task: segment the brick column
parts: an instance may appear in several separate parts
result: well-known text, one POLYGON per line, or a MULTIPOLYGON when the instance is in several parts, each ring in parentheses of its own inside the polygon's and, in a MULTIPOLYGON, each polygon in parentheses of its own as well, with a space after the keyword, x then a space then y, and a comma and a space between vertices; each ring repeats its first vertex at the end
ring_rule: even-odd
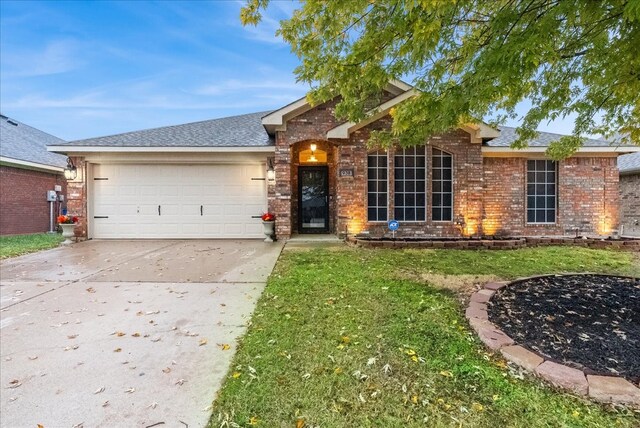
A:
POLYGON ((68 215, 79 217, 79 223, 75 230, 76 236, 87 238, 87 232, 87 162, 85 162, 83 157, 72 157, 73 162, 77 168, 77 175, 76 179, 67 181, 67 207, 68 215))

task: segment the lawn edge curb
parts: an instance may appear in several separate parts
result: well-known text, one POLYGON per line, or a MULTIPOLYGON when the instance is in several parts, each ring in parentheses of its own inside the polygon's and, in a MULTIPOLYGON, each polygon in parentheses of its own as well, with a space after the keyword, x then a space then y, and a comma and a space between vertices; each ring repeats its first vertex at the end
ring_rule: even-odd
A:
MULTIPOLYGON (((622 404, 640 409, 640 388, 620 376, 605 376, 588 374, 581 370, 549 360, 517 343, 488 319, 487 306, 493 297, 499 290, 526 280, 559 275, 555 274, 516 278, 511 281, 493 281, 485 283, 483 288, 472 294, 465 315, 471 327, 482 342, 493 351, 498 351, 505 359, 532 374, 557 387, 582 396, 587 396, 593 400, 602 403, 622 404)), ((599 275, 592 273, 572 273, 583 275, 599 275)), ((610 275, 620 277, 635 278, 622 275, 610 275)))

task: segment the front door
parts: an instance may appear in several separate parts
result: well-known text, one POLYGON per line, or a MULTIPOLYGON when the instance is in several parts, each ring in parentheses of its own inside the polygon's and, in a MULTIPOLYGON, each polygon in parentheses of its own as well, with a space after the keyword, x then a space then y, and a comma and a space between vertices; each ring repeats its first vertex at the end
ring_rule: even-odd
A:
POLYGON ((320 233, 329 232, 328 176, 328 168, 325 166, 302 166, 298 168, 299 192, 299 214, 298 229, 299 233, 320 233))

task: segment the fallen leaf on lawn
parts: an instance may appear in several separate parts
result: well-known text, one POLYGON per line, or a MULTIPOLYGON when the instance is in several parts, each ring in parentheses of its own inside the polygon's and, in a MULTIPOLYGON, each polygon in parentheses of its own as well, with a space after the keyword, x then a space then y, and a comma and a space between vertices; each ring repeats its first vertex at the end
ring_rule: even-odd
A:
POLYGON ((116 352, 120 352, 123 350, 121 348, 117 348, 113 351, 116 352))
POLYGON ((368 359, 366 365, 369 366, 374 365, 376 362, 376 358, 374 357, 372 357, 368 359))
POLYGON ((296 422, 296 428, 303 428, 305 427, 305 423, 304 419, 298 419, 296 422))
POLYGON ((241 373, 236 371, 237 372, 233 372, 232 377, 235 378, 239 378, 241 375, 241 373))
POLYGON ((349 336, 342 336, 341 339, 342 343, 349 344, 351 340, 349 336))
POLYGON ((249 421, 248 424, 251 425, 257 425, 258 421, 259 421, 257 417, 253 416, 252 416, 249 421))
POLYGON ((131 393, 135 392, 135 388, 131 387, 129 388, 126 390, 125 389, 125 393, 131 393))
POLYGON ((136 337, 140 337, 140 333, 136 333, 138 332, 135 333, 130 336, 136 337))
POLYGON ((484 408, 480 403, 474 402, 471 407, 472 407, 473 410, 478 411, 483 411, 484 408))
POLYGON ((94 392, 93 394, 97 394, 101 393, 105 391, 105 387, 103 386, 101 387, 95 391, 94 392))
MULTIPOLYGON (((198 341, 200 347, 201 346, 206 345, 208 342, 206 338, 201 339, 199 342, 198 341)), ((224 348, 223 349, 224 351, 224 348)))
POLYGON ((342 368, 338 367, 337 367, 334 369, 334 373, 337 374, 341 374, 343 372, 342 368))
POLYGON ((171 368, 170 367, 166 367, 166 368, 162 370, 165 373, 169 373, 171 372, 171 368))
POLYGON ((230 349, 230 345, 226 344, 222 344, 220 345, 219 343, 219 345, 223 351, 229 350, 230 349))
POLYGON ((389 374, 392 370, 391 366, 389 364, 385 364, 382 369, 385 374, 389 374))
POLYGON ((416 395, 414 395, 411 397, 411 401, 413 404, 417 404, 418 402, 418 396, 416 395))
POLYGON ((453 374, 449 371, 440 371, 440 375, 447 377, 453 377, 453 374))
POLYGON ((180 380, 176 381, 175 385, 183 385, 186 380, 182 379, 178 379, 180 380))

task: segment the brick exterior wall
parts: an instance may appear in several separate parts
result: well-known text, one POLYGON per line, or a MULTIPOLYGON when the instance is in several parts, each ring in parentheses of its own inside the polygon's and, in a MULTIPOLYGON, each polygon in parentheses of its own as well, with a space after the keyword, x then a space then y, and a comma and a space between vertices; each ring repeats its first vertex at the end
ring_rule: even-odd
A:
MULTIPOLYGON (((614 158, 602 157, 575 157, 559 162, 557 222, 552 225, 527 225, 526 220, 526 158, 483 158, 480 144, 472 143, 469 134, 461 129, 430 138, 426 144, 427 164, 427 220, 423 222, 402 222, 397 236, 455 237, 496 235, 501 236, 551 236, 574 235, 577 228, 580 233, 589 235, 608 234, 619 226, 618 173, 614 158), (454 204, 453 221, 435 222, 430 219, 431 157, 433 147, 453 155, 453 182, 454 204)), ((367 153, 371 150, 366 144, 373 129, 389 129, 391 118, 386 116, 352 133, 348 139, 325 141, 326 132, 340 124, 332 115, 337 101, 330 101, 289 120, 284 131, 276 132, 276 184, 269 188, 269 208, 277 215, 276 228, 277 236, 285 239, 297 232, 297 175, 299 150, 307 149, 311 141, 327 152, 330 178, 330 231, 340 234, 355 234, 366 230, 372 236, 382 236, 389 233, 386 222, 367 222, 367 153), (339 177, 339 168, 354 168, 354 177, 339 177)), ((393 148, 388 153, 388 177, 394 177, 393 148)), ((388 190, 389 212, 393 217, 393 183, 390 179, 388 190)))
POLYGON ((579 233, 588 235, 607 234, 618 227, 618 173, 615 158, 595 157, 574 157, 559 162, 557 175, 558 185, 558 202, 556 223, 551 225, 531 225, 526 223, 526 158, 500 158, 496 157, 483 159, 484 179, 484 214, 482 223, 484 234, 502 236, 523 236, 574 235, 577 228, 579 233))
MULTIPOLYGON (((62 185, 62 194, 66 196, 66 185, 64 177, 58 174, 6 166, 0 166, 0 235, 6 235, 45 232, 49 231, 50 223, 50 212, 49 203, 46 199, 46 192, 54 189, 55 185, 62 185)), ((59 204, 55 203, 54 214, 55 214, 59 204)))
POLYGON ((67 202, 68 214, 79 217, 79 222, 75 230, 76 236, 87 238, 87 201, 86 197, 87 193, 87 184, 86 180, 87 174, 87 164, 82 157, 72 157, 73 162, 77 169, 77 175, 76 179, 69 181, 67 185, 67 202))
POLYGON ((620 178, 621 224, 624 225, 624 233, 636 236, 640 236, 640 173, 634 173, 636 174, 621 175, 620 178))

